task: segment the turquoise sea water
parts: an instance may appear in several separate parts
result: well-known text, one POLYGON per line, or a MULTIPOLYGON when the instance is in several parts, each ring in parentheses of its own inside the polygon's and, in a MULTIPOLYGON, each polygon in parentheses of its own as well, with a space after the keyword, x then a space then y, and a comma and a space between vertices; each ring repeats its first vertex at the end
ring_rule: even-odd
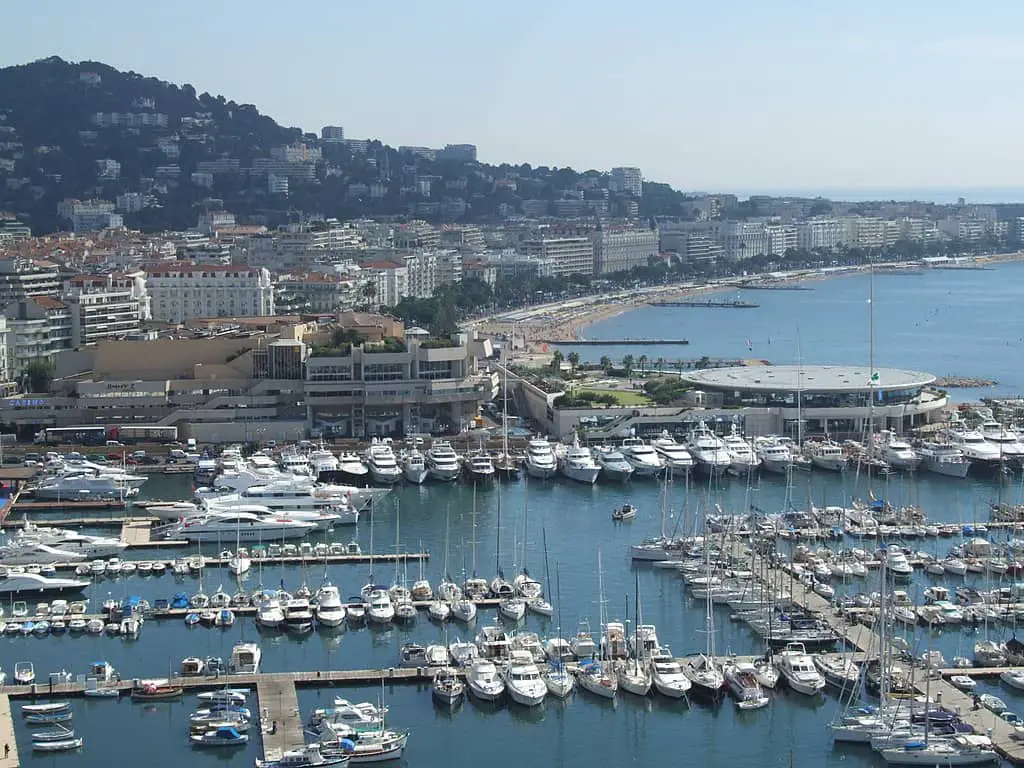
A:
MULTIPOLYGON (((867 748, 833 747, 826 726, 839 707, 831 692, 814 703, 780 688, 765 710, 740 714, 728 700, 716 709, 620 694, 615 705, 579 692, 566 702, 549 701, 534 711, 511 705, 485 708, 470 700, 453 714, 437 712, 425 687, 395 684, 386 690, 390 724, 413 731, 402 765, 426 768, 455 765, 523 766, 631 765, 782 766, 794 765, 855 767, 883 765, 867 748)), ((529 614, 524 627, 539 633, 573 634, 580 620, 598 623, 598 552, 602 562, 610 617, 631 619, 635 573, 638 577, 645 621, 657 624, 660 639, 679 654, 702 650, 706 641, 703 603, 689 599, 676 575, 631 564, 627 546, 659 531, 658 487, 652 482, 584 487, 560 481, 517 483, 476 493, 476 570, 490 579, 499 563, 508 576, 524 563, 543 580, 545 535, 552 582, 558 574, 557 613, 551 620, 529 614), (613 525, 610 510, 628 499, 641 511, 633 524, 613 525)), ((1024 275, 1024 265, 1010 264, 991 271, 876 278, 877 364, 998 378, 1004 391, 1024 390, 1019 354, 1024 328, 1016 308, 1016 284, 1024 275)), ((137 642, 105 637, 0 637, 0 665, 10 674, 16 661, 32 660, 40 677, 59 669, 82 673, 90 662, 106 658, 126 677, 163 676, 186 655, 227 657, 234 642, 258 639, 263 650, 263 670, 393 667, 403 642, 442 642, 471 637, 494 613, 483 610, 474 627, 439 628, 422 617, 409 629, 318 632, 300 639, 259 633, 250 619, 241 619, 229 630, 186 628, 182 621, 148 622, 137 642)), ((795 362, 798 331, 804 361, 856 363, 867 359, 866 277, 814 283, 812 292, 751 292, 760 310, 640 310, 587 330, 608 337, 682 333, 694 342, 681 355, 745 356, 748 337, 756 354, 780 362, 795 362)), ((256 728, 252 743, 237 751, 196 751, 186 746, 187 717, 194 703, 140 705, 125 701, 76 701, 74 727, 87 741, 82 753, 71 755, 32 755, 25 724, 15 716, 22 761, 28 765, 104 766, 121 763, 169 768, 183 764, 248 766, 262 752, 256 728)), ((402 549, 431 552, 423 571, 435 585, 446 570, 455 578, 473 567, 474 495, 469 486, 429 486, 397 489, 376 509, 373 535, 377 551, 394 551, 398 510, 402 549), (446 517, 449 521, 447 570, 444 562, 446 517)), ((985 521, 991 500, 1021 501, 1021 481, 955 480, 926 475, 873 482, 875 495, 919 505, 936 521, 985 521)), ((668 527, 691 530, 701 508, 712 503, 737 512, 752 504, 771 512, 784 509, 784 479, 769 475, 752 487, 732 479, 675 486, 668 527)), ((150 600, 200 588, 196 579, 177 580, 169 574, 159 577, 100 578, 87 592, 92 602, 134 594, 150 600)), ((866 482, 856 476, 809 473, 796 479, 794 503, 840 504, 867 494, 866 482)), ((304 568, 275 566, 248 574, 248 585, 318 585, 325 574, 322 564, 304 568)), ((717 652, 756 653, 761 648, 750 630, 717 611, 715 639, 717 652)), ((948 656, 967 654, 982 631, 964 628, 908 638, 922 651, 928 643, 948 656)), ((377 700, 379 688, 350 687, 299 691, 303 711, 326 704, 335 694, 353 700, 377 700)), ((355 594, 369 578, 368 565, 335 565, 327 573, 344 595, 355 594)), ((142 495, 167 499, 187 496, 192 481, 183 477, 153 477, 142 495)), ((368 551, 371 528, 366 521, 333 534, 341 542, 356 537, 368 551)), ((203 588, 236 590, 227 572, 208 571, 203 588)), ((374 581, 392 582, 396 576, 393 564, 376 564, 374 581)), ((1024 698, 1005 688, 998 693, 1018 712, 1024 712, 1024 698)), ((941 554, 956 540, 922 541, 918 547, 941 554)), ((930 576, 918 575, 910 591, 932 584, 930 576)), ((839 591, 874 590, 875 584, 852 584, 839 591)), ((408 580, 419 578, 418 566, 409 564, 408 580)), ((155 551, 132 553, 136 558, 158 557, 155 551)), ((971 575, 967 582, 985 587, 985 579, 971 575)), ((996 638, 1010 635, 1001 627, 990 632, 996 638)), ((163 558, 180 555, 176 550, 162 550, 163 558)))

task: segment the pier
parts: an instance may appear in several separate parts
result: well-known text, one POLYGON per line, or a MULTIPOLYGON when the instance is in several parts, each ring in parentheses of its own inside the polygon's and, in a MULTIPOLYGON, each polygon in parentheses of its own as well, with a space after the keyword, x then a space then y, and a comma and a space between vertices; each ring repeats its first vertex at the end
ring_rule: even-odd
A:
POLYGON ((538 340, 541 343, 559 346, 588 346, 611 345, 625 346, 634 345, 689 345, 689 339, 642 339, 626 338, 624 339, 571 339, 567 340, 553 339, 538 340))
POLYGON ((705 300, 663 300, 651 302, 650 306, 663 307, 702 308, 718 308, 741 309, 759 308, 759 304, 742 300, 716 300, 709 299, 705 300))
POLYGON ((0 768, 17 768, 20 764, 18 748, 15 736, 9 695, 0 694, 0 744, 10 746, 10 752, 6 756, 0 751, 0 768))
POLYGON ((275 677, 257 682, 257 695, 261 721, 261 727, 264 755, 264 760, 279 759, 284 751, 301 747, 305 742, 301 712, 299 707, 295 685, 292 681, 275 677))

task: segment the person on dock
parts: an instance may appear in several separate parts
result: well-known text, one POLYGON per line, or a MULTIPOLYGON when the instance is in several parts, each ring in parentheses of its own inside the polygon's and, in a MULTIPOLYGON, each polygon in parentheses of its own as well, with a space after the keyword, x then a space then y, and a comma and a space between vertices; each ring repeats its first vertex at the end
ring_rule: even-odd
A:
POLYGON ((5 760, 9 758, 10 751, 10 747, 9 743, 5 743, 4 750, 4 756, 5 760))

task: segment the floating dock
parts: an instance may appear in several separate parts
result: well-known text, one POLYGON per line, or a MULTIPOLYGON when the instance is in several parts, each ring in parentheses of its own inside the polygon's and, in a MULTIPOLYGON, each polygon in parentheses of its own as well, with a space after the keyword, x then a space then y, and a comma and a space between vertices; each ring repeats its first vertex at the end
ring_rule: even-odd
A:
POLYGON ((20 764, 18 748, 15 736, 9 695, 0 694, 0 744, 5 745, 0 747, 4 751, 0 753, 0 768, 17 768, 20 764), (5 756, 7 746, 11 748, 5 756))
POLYGON ((286 750, 301 747, 305 742, 301 711, 299 707, 295 685, 291 680, 276 678, 270 678, 257 682, 257 693, 261 722, 264 760, 278 760, 286 750))

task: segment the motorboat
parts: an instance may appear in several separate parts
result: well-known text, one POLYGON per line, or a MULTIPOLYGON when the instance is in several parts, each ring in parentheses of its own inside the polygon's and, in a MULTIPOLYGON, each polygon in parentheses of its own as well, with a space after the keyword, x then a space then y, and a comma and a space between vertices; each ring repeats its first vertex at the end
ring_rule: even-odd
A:
POLYGON ((630 655, 625 633, 625 628, 623 622, 610 621, 605 624, 600 640, 599 654, 602 658, 614 660, 626 659, 630 655))
POLYGON ((439 599, 435 599, 428 604, 428 616, 432 621, 443 622, 447 621, 451 614, 451 607, 449 603, 439 599))
POLYGON ((959 448, 965 458, 975 466, 990 471, 994 471, 1000 467, 1006 458, 1002 453, 1000 445, 990 442, 980 431, 967 428, 962 422, 953 421, 945 432, 945 436, 950 443, 959 448))
POLYGON ((1000 673, 999 677, 1001 681, 1012 688, 1019 690, 1024 690, 1024 670, 1016 669, 1010 669, 1000 673))
POLYGON ((46 544, 35 543, 30 541, 22 541, 13 543, 0 547, 0 564, 7 565, 24 565, 36 563, 75 563, 85 561, 85 555, 46 544))
POLYGON ((378 731, 382 728, 387 711, 387 707, 380 707, 368 702, 354 703, 342 698, 334 698, 331 707, 313 710, 310 720, 311 727, 321 735, 358 732, 365 733, 378 731))
POLYGON ((723 442, 704 422, 700 422, 688 433, 686 445, 694 459, 698 470, 704 473, 714 476, 719 476, 724 473, 732 466, 733 458, 723 442))
POLYGON ((45 742, 60 741, 74 738, 75 734, 74 730, 69 728, 59 727, 57 729, 48 731, 39 731, 31 733, 31 737, 34 742, 45 742))
POLYGON ((956 766, 961 765, 977 765, 999 762, 999 756, 993 749, 989 737, 959 734, 945 739, 924 739, 916 738, 901 744, 880 749, 879 753, 886 763, 892 765, 956 766))
POLYGON ((313 469, 308 456, 297 451, 290 451, 283 454, 282 455, 279 463, 281 470, 287 474, 296 475, 302 477, 310 477, 314 476, 313 469))
POLYGON ((573 655, 579 660, 592 659, 597 655, 598 649, 587 622, 581 622, 580 626, 575 636, 570 640, 569 645, 573 655))
POLYGON ((138 486, 126 486, 113 477, 81 472, 70 472, 61 476, 44 478, 32 488, 32 497, 39 500, 74 501, 101 499, 118 499, 130 495, 129 490, 136 490, 138 486))
POLYGON ((336 525, 353 524, 359 521, 359 512, 350 502, 350 497, 322 491, 301 483, 272 483, 265 486, 252 486, 237 494, 223 494, 201 497, 201 506, 195 506, 194 511, 183 511, 182 517, 186 518, 216 513, 248 512, 270 519, 280 519, 315 523, 317 530, 327 530, 336 525))
POLYGON ((631 466, 635 477, 647 477, 657 475, 664 471, 664 462, 655 449, 637 437, 629 437, 622 441, 620 450, 627 463, 631 466))
POLYGON ((249 739, 248 734, 239 732, 233 725, 223 725, 216 728, 209 729, 198 733, 191 733, 189 739, 191 745, 199 747, 232 747, 247 744, 249 739))
POLYGON ((910 563, 905 553, 897 547, 893 546, 886 549, 885 560, 885 567, 887 572, 894 578, 905 579, 909 578, 913 573, 913 567, 910 563))
POLYGON ((767 705, 769 701, 758 680, 753 664, 748 662, 737 662, 724 665, 723 673, 726 686, 735 699, 739 709, 745 710, 758 709, 767 705))
POLYGON ((876 435, 875 439, 881 459, 894 469, 901 471, 913 472, 917 470, 921 463, 922 458, 908 442, 891 430, 883 430, 876 435))
POLYGON ((270 518, 248 511, 233 511, 229 508, 219 512, 211 512, 200 516, 184 518, 177 523, 161 526, 154 531, 154 535, 166 538, 191 541, 219 541, 233 536, 238 540, 249 542, 254 541, 271 541, 304 537, 318 527, 313 523, 279 518, 270 518))
POLYGON ((430 477, 443 482, 449 482, 457 479, 461 470, 458 456, 448 441, 442 440, 434 440, 431 445, 426 455, 426 463, 430 477))
POLYGON ((630 479, 634 471, 632 466, 626 459, 620 450, 612 446, 604 445, 592 448, 592 456, 601 470, 600 476, 608 480, 622 482, 630 479))
POLYGON ((526 602, 523 598, 517 597, 510 597, 501 600, 498 607, 499 613, 502 617, 514 622, 518 622, 524 618, 526 610, 526 602))
POLYGON ((386 438, 382 441, 374 438, 369 447, 366 456, 367 466, 374 482, 389 485, 396 483, 402 478, 402 470, 398 465, 389 439, 386 438))
POLYGON ((238 642, 232 648, 228 669, 231 674, 258 674, 262 655, 260 647, 256 643, 238 642))
POLYGON ((240 576, 246 573, 251 567, 251 560, 248 555, 240 551, 231 555, 228 560, 228 568, 230 573, 236 576, 240 576))
POLYGON ((651 446, 661 458, 665 467, 672 473, 689 472, 695 467, 695 460, 687 448, 672 437, 666 429, 659 436, 651 441, 651 446))
POLYGON ((281 627, 284 623, 285 615, 280 601, 275 594, 267 594, 257 605, 256 623, 262 628, 271 629, 275 629, 281 627))
POLYGON ((367 603, 367 616, 370 622, 376 624, 388 624, 392 622, 394 618, 394 608, 387 590, 383 589, 374 589, 369 592, 367 603))
POLYGON ((322 476, 325 480, 329 478, 334 477, 340 468, 340 464, 336 456, 329 450, 322 446, 308 453, 308 460, 311 470, 311 476, 319 481, 322 476))
MULTIPOLYGON (((354 764, 397 760, 401 758, 408 741, 409 733, 387 730, 359 733, 355 739, 338 739, 336 746, 323 746, 323 758, 333 760, 339 757, 347 758, 354 764)), ((320 762, 316 765, 326 765, 320 762)))
POLYGON ((830 439, 825 439, 805 442, 805 448, 813 466, 829 471, 840 472, 845 471, 848 465, 848 458, 841 445, 830 439))
POLYGON ((627 503, 613 509, 611 517, 613 521, 620 522, 625 522, 635 519, 637 515, 637 510, 634 505, 627 503))
POLYGON ((525 464, 527 474, 531 477, 539 479, 548 479, 554 476, 558 470, 557 460, 551 445, 548 440, 541 438, 534 438, 529 441, 527 445, 525 464))
POLYGON ((68 528, 60 527, 39 526, 27 522, 17 533, 11 541, 12 545, 29 542, 51 546, 67 552, 77 553, 86 558, 109 557, 122 554, 128 544, 117 538, 84 534, 68 528))
POLYGON ((283 626, 286 631, 299 634, 312 631, 314 619, 309 600, 305 598, 294 597, 283 604, 284 619, 283 626))
POLYGON ((999 451, 1004 460, 1019 466, 1024 462, 1024 443, 1016 432, 1010 429, 993 419, 985 419, 978 425, 978 430, 986 440, 994 445, 999 451))
POLYGON ((433 699, 444 707, 454 708, 462 701, 466 687, 460 676, 450 669, 446 667, 440 670, 434 675, 431 688, 433 699))
POLYGON ((325 768, 329 766, 343 766, 348 764, 352 758, 347 752, 339 751, 329 756, 321 752, 322 748, 319 743, 311 743, 300 748, 282 752, 279 758, 270 760, 257 759, 255 762, 256 768, 325 768))
POLYGON ((590 485, 595 483, 601 471, 601 467, 594 459, 589 451, 580 445, 578 436, 574 436, 573 443, 566 447, 565 451, 560 460, 559 467, 561 474, 574 481, 590 485))
POLYGON ((502 663, 508 658, 510 650, 510 641, 503 627, 495 624, 482 627, 477 634, 475 640, 482 658, 502 663))
POLYGON ((779 474, 786 474, 793 465, 793 456, 788 444, 773 436, 755 438, 754 449, 761 462, 761 466, 767 471, 779 474))
POLYGON ((463 623, 470 623, 477 617, 477 605, 471 600, 464 597, 453 602, 450 606, 450 613, 452 618, 463 623))
POLYGON ((325 584, 317 591, 316 612, 316 622, 330 628, 340 626, 346 619, 346 609, 341 601, 339 592, 336 586, 329 584, 325 584))
POLYGON ((731 427, 729 434, 720 439, 730 457, 730 465, 728 470, 731 474, 742 477, 756 471, 761 466, 761 459, 750 444, 740 433, 735 422, 731 427))
POLYGON ((504 695, 505 685, 500 677, 494 664, 491 660, 484 658, 478 658, 473 663, 467 675, 467 684, 470 693, 477 698, 486 701, 496 701, 504 695))
POLYGON ((532 656, 528 651, 518 650, 511 650, 507 663, 499 673, 512 700, 517 703, 524 706, 536 706, 542 703, 547 693, 547 687, 532 656))
POLYGON ((407 481, 416 485, 422 484, 426 479, 428 475, 428 470, 425 456, 415 448, 411 448, 402 458, 401 463, 403 476, 407 481))
POLYGON ((981 640, 976 643, 974 647, 974 661, 977 666, 986 667, 998 667, 1005 666, 1007 661, 1005 647, 995 641, 987 640, 981 640))
POLYGON ((825 688, 825 678, 818 672, 810 655, 807 654, 804 644, 797 642, 790 642, 776 657, 776 664, 781 675, 793 690, 799 693, 810 696, 816 695, 825 688))
POLYGON ((37 597, 80 592, 90 585, 89 581, 59 577, 49 577, 24 571, 15 572, 7 569, 0 576, 0 598, 9 600, 21 597, 37 597))
POLYGON ((471 482, 478 483, 490 483, 495 477, 495 469, 493 460, 487 452, 481 449, 471 453, 466 457, 465 468, 468 478, 471 482))
POLYGON ((921 459, 921 467, 927 471, 942 475, 961 479, 967 476, 971 466, 971 461, 966 457, 960 447, 950 441, 923 441, 917 444, 916 450, 921 459))
POLYGON ((464 641, 455 641, 448 646, 449 656, 453 664, 461 668, 469 668, 479 656, 479 650, 474 642, 464 641))
POLYGON ((651 676, 654 689, 659 693, 670 698, 684 698, 691 689, 692 683, 683 671, 681 667, 665 646, 660 646, 650 657, 651 676))

